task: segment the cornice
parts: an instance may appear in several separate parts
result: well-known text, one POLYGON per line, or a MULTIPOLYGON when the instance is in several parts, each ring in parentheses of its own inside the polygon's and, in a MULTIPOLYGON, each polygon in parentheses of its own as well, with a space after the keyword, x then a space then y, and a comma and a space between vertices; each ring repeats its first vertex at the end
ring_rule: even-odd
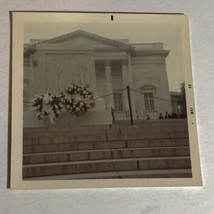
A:
POLYGON ((101 36, 86 32, 86 31, 79 30, 77 31, 54 38, 49 40, 43 41, 43 43, 58 43, 62 42, 75 38, 80 37, 80 36, 85 38, 92 39, 92 40, 101 42, 105 44, 110 45, 114 47, 122 47, 131 48, 131 46, 127 44, 117 41, 106 38, 101 36))
POLYGON ((29 57, 30 55, 35 53, 36 51, 36 49, 34 45, 28 45, 30 46, 25 46, 24 49, 24 57, 29 57))
POLYGON ((133 56, 158 56, 167 57, 170 51, 168 50, 150 50, 146 51, 134 51, 130 54, 133 56))
POLYGON ((103 48, 95 49, 95 52, 99 53, 104 52, 129 52, 133 49, 129 47, 128 48, 126 47, 113 48, 115 47, 111 48, 103 48))

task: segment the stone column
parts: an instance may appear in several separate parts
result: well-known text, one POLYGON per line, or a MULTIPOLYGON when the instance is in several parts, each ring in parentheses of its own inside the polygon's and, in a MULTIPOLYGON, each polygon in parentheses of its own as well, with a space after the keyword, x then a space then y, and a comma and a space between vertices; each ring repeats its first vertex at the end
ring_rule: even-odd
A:
MULTIPOLYGON (((122 65, 122 76, 123 84, 123 88, 126 89, 127 85, 129 84, 128 81, 128 70, 127 66, 128 64, 127 60, 123 60, 121 61, 122 65)), ((125 90, 124 89, 123 93, 124 108, 126 108, 123 110, 127 111, 129 110, 128 101, 127 95, 127 91, 125 90)))
POLYGON ((29 71, 30 75, 29 76, 29 88, 30 92, 29 90, 30 95, 30 99, 29 100, 33 99, 35 96, 35 85, 34 87, 35 81, 34 73, 33 60, 33 56, 34 55, 30 54, 29 59, 30 60, 29 71))
MULTIPOLYGON (((46 54, 43 52, 37 52, 36 57, 35 59, 34 57, 34 66, 33 64, 34 70, 34 74, 35 80, 34 78, 35 84, 35 93, 39 95, 43 94, 47 92, 46 89, 47 89, 46 84, 47 77, 46 70, 46 54)), ((52 88, 53 93, 54 92, 54 88, 52 88)))
POLYGON ((93 53, 88 53, 87 56, 87 71, 85 80, 85 84, 89 84, 91 89, 93 92, 95 97, 99 96, 98 95, 96 84, 96 76, 95 63, 95 59, 93 53))
MULTIPOLYGON (((111 66, 111 62, 110 60, 106 60, 105 63, 105 70, 106 78, 107 90, 107 94, 109 94, 113 93, 112 85, 112 81, 111 66)), ((112 107, 110 106, 114 107, 113 96, 114 95, 111 95, 107 97, 108 102, 107 103, 108 108, 112 107)))
MULTIPOLYGON (((87 73, 85 77, 86 84, 90 84, 90 87, 94 94, 95 99, 96 98, 99 97, 99 92, 97 91, 96 76, 95 60, 94 53, 88 53, 87 56, 87 73)), ((106 103, 104 99, 102 98, 100 98, 95 100, 95 108, 91 110, 94 111, 98 111, 102 110, 102 111, 106 110, 106 103)), ((106 116, 103 111, 104 118, 106 116)), ((107 117, 103 119, 104 121, 107 117)))

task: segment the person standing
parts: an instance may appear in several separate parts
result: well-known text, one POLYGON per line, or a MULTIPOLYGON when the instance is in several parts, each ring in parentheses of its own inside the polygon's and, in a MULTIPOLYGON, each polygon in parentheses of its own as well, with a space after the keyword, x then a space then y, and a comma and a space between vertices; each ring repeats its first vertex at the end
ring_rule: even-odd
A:
POLYGON ((112 106, 111 109, 112 120, 115 121, 114 108, 112 106))
POLYGON ((162 113, 159 114, 159 119, 164 119, 162 113))

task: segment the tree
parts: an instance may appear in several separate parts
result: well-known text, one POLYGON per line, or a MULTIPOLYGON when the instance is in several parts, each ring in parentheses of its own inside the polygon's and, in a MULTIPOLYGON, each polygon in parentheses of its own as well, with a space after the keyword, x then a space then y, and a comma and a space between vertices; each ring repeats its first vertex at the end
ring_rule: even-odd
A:
POLYGON ((181 117, 187 117, 186 104, 186 95, 185 86, 185 82, 183 82, 180 84, 181 96, 181 103, 182 101, 181 106, 181 117))

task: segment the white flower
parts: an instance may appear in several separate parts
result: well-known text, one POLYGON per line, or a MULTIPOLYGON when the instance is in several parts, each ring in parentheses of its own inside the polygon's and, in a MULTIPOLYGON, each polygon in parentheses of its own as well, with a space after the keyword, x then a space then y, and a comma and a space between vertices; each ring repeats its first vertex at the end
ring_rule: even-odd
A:
POLYGON ((37 117, 40 116, 40 112, 36 114, 37 117))

